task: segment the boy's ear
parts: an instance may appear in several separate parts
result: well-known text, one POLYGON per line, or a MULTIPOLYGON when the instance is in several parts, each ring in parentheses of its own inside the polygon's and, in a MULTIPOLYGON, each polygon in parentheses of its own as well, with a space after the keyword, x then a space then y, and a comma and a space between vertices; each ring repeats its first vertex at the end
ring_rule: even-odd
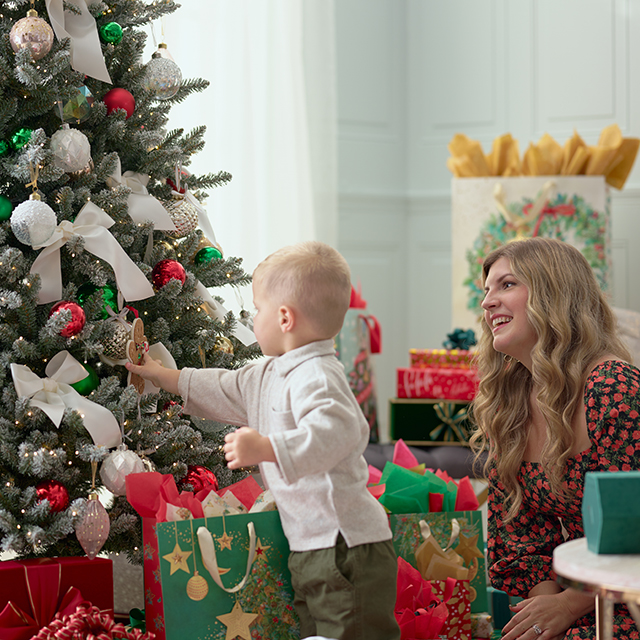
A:
POLYGON ((291 331, 295 326, 295 314, 292 308, 283 304, 278 310, 279 326, 283 334, 291 331))

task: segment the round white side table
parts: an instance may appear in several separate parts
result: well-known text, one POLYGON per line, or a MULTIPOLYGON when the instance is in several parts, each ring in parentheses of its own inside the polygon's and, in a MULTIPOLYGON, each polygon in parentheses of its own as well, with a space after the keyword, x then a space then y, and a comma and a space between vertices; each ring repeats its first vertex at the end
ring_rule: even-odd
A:
POLYGON ((596 595, 596 640, 612 640, 613 614, 613 603, 626 603, 637 627, 640 631, 640 554, 624 555, 596 554, 588 550, 586 537, 560 544, 553 552, 553 569, 557 575, 557 581, 564 587, 571 588, 596 595))

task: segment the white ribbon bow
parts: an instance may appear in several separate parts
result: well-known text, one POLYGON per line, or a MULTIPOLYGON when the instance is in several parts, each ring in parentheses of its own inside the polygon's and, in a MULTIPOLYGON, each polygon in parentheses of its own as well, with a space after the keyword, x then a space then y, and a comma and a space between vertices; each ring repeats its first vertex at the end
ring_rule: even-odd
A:
POLYGON ((149 175, 128 171, 122 174, 120 158, 118 156, 116 167, 112 175, 106 181, 108 186, 112 188, 121 185, 128 187, 132 191, 128 199, 128 212, 133 221, 142 223, 148 220, 152 221, 155 229, 167 231, 176 231, 176 227, 168 212, 156 198, 148 193, 146 186, 149 180, 149 175))
MULTIPOLYGON (((211 309, 212 315, 223 323, 228 312, 222 304, 215 300, 204 285, 198 280, 195 291, 211 309)), ((236 338, 246 346, 249 346, 257 341, 254 333, 242 323, 238 321, 232 333, 236 338)))
POLYGON ((46 0, 46 5, 52 26, 58 39, 71 38, 71 66, 75 70, 107 83, 112 82, 104 60, 95 20, 88 9, 89 5, 94 4, 96 0, 65 0, 77 7, 81 13, 77 14, 64 11, 64 0, 46 0))
POLYGON ((89 400, 74 390, 70 385, 81 380, 87 376, 87 371, 68 351, 61 351, 52 358, 45 370, 48 377, 42 379, 32 372, 27 366, 11 363, 11 372, 18 396, 30 398, 30 404, 43 410, 58 428, 66 408, 78 411, 82 416, 85 427, 96 445, 102 445, 110 448, 118 446, 121 442, 121 433, 117 420, 108 409, 89 400))
POLYGON ((83 236, 85 249, 110 264, 114 271, 117 285, 126 301, 142 300, 154 295, 153 289, 146 277, 130 258, 115 238, 108 230, 115 223, 104 211, 91 202, 87 202, 76 218, 75 222, 65 221, 60 224, 49 239, 34 248, 44 248, 32 265, 30 272, 40 274, 42 285, 39 295, 39 304, 60 300, 62 295, 62 280, 60 264, 60 248, 75 235, 83 236))

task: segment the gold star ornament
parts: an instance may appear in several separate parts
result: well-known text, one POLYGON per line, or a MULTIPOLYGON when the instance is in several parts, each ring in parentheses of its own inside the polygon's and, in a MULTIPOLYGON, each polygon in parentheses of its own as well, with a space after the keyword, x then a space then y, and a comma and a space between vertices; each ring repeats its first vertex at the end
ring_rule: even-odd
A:
POLYGON ((227 627, 225 640, 233 640, 238 637, 244 640, 251 640, 251 635, 249 627, 254 620, 259 616, 253 613, 245 613, 240 605, 237 601, 230 613, 217 616, 218 620, 227 627))
POLYGON ((178 543, 176 543, 174 550, 170 553, 163 556, 164 559, 170 562, 171 566, 170 575, 173 575, 177 570, 181 569, 190 574, 190 570, 187 561, 188 557, 192 554, 192 551, 182 551, 178 543))
POLYGON ((219 537, 216 539, 220 545, 220 550, 222 550, 226 548, 230 550, 231 550, 231 544, 233 540, 233 538, 227 534, 225 530, 223 535, 219 537))
POLYGON ((463 558, 466 564, 468 564, 475 558, 483 558, 483 553, 478 549, 477 544, 479 535, 468 537, 460 533, 458 546, 455 548, 455 552, 463 558))

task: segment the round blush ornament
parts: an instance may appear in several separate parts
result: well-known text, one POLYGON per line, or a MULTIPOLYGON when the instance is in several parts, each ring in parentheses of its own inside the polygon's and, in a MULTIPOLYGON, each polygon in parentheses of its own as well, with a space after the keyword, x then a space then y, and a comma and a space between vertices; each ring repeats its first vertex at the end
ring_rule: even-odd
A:
POLYGON ((152 281, 155 287, 159 289, 166 285, 170 280, 174 279, 180 281, 183 285, 186 280, 186 271, 180 262, 170 259, 164 259, 159 262, 153 267, 152 274, 152 281))
POLYGON ((60 332, 60 336, 68 338, 77 335, 84 328, 86 321, 86 317, 84 311, 81 306, 76 303, 69 301, 60 301, 53 306, 50 311, 49 316, 50 317, 64 310, 69 310, 71 313, 71 319, 65 327, 60 332))
POLYGON ((123 109, 127 114, 126 119, 130 118, 133 114, 135 109, 135 100, 132 94, 127 90, 120 88, 113 88, 103 96, 102 100, 107 107, 107 111, 109 114, 119 109, 123 109))
POLYGON ((32 193, 28 200, 18 205, 12 214, 10 220, 10 226, 15 236, 21 243, 35 247, 39 246, 51 237, 57 226, 57 218, 54 210, 45 203, 41 201, 40 196, 36 193, 32 193))
POLYGON ((134 452, 122 446, 108 455, 104 460, 100 469, 100 477, 105 487, 115 495, 120 496, 126 495, 126 476, 132 473, 141 473, 145 471, 145 467, 141 458, 134 452))
POLYGON ((54 164, 59 168, 68 173, 72 173, 84 170, 89 164, 91 160, 91 149, 89 141, 86 135, 77 129, 72 129, 65 122, 59 130, 55 132, 51 138, 50 145, 54 158, 54 164))
POLYGON ((12 27, 9 37, 11 46, 14 52, 17 52, 24 48, 28 48, 31 52, 32 58, 38 60, 45 56, 51 50, 54 40, 54 33, 50 25, 44 20, 38 17, 38 13, 31 8, 27 13, 26 17, 19 20, 12 27))
POLYGON ((187 475, 178 483, 178 487, 181 488, 188 484, 192 486, 194 492, 196 493, 205 488, 209 487, 215 491, 218 489, 218 481, 215 475, 212 471, 201 465, 189 465, 187 469, 187 475))
POLYGON ((37 484, 35 488, 38 501, 48 500, 52 512, 60 512, 67 508, 69 501, 69 495, 65 486, 61 483, 55 480, 47 480, 37 484))

